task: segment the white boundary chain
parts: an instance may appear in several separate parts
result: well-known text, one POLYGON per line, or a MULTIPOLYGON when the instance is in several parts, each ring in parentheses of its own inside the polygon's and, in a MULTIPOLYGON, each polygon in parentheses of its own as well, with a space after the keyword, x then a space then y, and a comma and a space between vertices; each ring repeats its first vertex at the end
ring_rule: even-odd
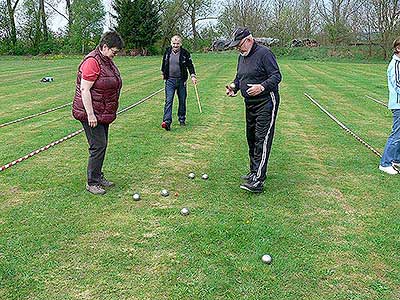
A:
POLYGON ((366 95, 364 96, 379 104, 387 108, 387 104, 386 104, 383 102, 370 96, 366 95))
POLYGON ((53 108, 49 109, 45 111, 41 112, 31 115, 24 117, 11 121, 1 124, 0 123, 0 128, 3 127, 16 123, 33 118, 41 115, 46 114, 53 111, 60 109, 72 104, 73 103, 66 103, 66 104, 53 108))
POLYGON ((303 94, 310 100, 326 114, 334 121, 343 129, 348 133, 351 135, 358 141, 365 146, 370 150, 376 155, 381 158, 381 154, 371 146, 363 140, 353 132, 341 122, 334 116, 330 113, 324 108, 315 100, 309 95, 306 93, 303 94))
MULTIPOLYGON (((2 166, 0 166, 0 172, 1 172, 27 159, 54 146, 63 142, 79 134, 84 131, 84 129, 80 129, 64 137, 45 146, 33 151, 26 155, 9 163, 2 166)), ((119 114, 123 113, 136 106, 142 103, 164 90, 164 88, 163 88, 159 90, 142 99, 135 103, 125 108, 118 112, 116 113, 119 114)))

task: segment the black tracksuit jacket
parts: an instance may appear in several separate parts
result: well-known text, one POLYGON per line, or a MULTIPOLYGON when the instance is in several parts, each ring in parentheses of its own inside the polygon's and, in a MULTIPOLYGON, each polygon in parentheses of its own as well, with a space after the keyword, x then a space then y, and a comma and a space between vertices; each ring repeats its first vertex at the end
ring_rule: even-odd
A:
POLYGON ((265 100, 271 100, 271 92, 278 93, 278 85, 282 78, 279 68, 274 55, 269 49, 254 42, 253 46, 247 56, 240 55, 238 59, 237 73, 234 82, 236 87, 234 91, 236 92, 240 89, 241 93, 244 98, 246 103, 259 103, 265 100), (247 84, 261 84, 265 89, 263 92, 256 96, 251 97, 247 94, 246 90, 250 88, 247 84))

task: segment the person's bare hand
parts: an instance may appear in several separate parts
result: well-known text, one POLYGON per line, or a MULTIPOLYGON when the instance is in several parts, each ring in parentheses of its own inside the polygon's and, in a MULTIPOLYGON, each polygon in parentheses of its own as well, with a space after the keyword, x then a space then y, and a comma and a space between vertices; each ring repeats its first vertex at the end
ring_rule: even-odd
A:
POLYGON ((233 89, 228 86, 226 86, 226 94, 231 97, 237 96, 236 95, 233 89))
POLYGON ((250 88, 246 90, 247 94, 250 96, 256 96, 263 92, 264 91, 264 87, 260 84, 247 84, 250 88))
POLYGON ((97 119, 95 115, 94 114, 92 115, 88 115, 88 122, 89 126, 93 128, 97 126, 97 119))

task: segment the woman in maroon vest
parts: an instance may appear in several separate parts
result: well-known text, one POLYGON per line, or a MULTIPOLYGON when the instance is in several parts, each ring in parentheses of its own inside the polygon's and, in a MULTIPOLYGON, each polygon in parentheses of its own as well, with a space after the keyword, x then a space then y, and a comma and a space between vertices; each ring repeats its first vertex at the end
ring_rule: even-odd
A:
POLYGON ((94 194, 103 194, 106 192, 104 188, 113 186, 113 183, 105 179, 102 170, 103 163, 108 142, 108 132, 109 124, 115 120, 120 92, 122 86, 122 82, 119 71, 112 60, 118 51, 124 47, 124 43, 120 35, 116 31, 107 32, 103 35, 97 48, 88 54, 79 65, 76 84, 76 88, 72 111, 74 118, 81 122, 85 131, 89 146, 89 158, 87 170, 87 181, 86 190, 94 194))

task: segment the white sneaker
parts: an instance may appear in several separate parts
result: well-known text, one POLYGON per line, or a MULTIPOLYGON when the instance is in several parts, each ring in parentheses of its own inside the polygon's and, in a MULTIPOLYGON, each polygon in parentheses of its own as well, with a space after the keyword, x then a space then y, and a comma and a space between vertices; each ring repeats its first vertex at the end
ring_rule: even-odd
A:
POLYGON ((393 168, 393 166, 384 167, 384 166, 379 165, 379 170, 380 170, 386 173, 391 175, 395 175, 399 173, 398 171, 393 168))

